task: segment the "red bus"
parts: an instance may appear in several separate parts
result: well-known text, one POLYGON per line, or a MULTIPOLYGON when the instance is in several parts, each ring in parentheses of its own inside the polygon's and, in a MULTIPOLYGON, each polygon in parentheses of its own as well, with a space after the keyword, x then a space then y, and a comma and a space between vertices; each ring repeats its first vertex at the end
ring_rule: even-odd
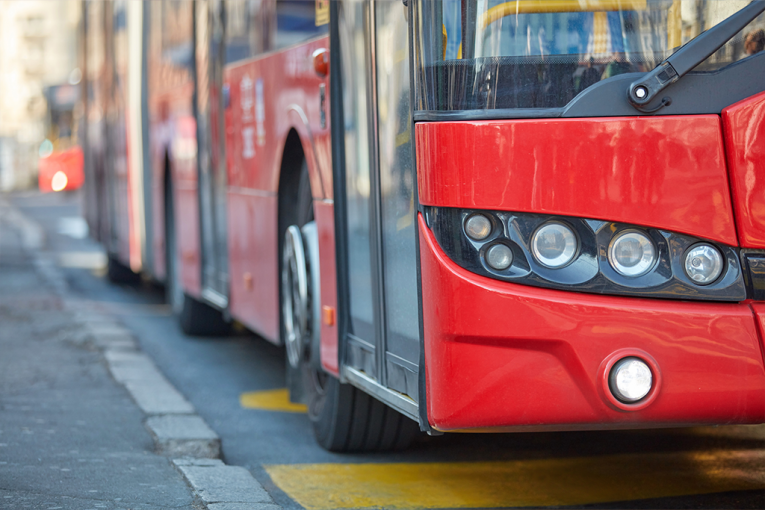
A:
POLYGON ((46 139, 41 145, 39 152, 38 169, 38 189, 44 193, 76 190, 82 186, 84 180, 83 165, 83 153, 73 129, 76 124, 75 117, 75 107, 77 103, 79 88, 74 84, 69 83, 45 87, 43 91, 46 99, 46 139))
POLYGON ((191 335, 220 334, 234 319, 272 343, 285 346, 291 399, 306 402, 319 444, 336 452, 403 448, 417 432, 613 429, 765 422, 765 185, 765 68, 764 1, 598 0, 455 0, 355 1, 220 0, 136 2, 83 2, 88 221, 109 254, 112 279, 142 273, 163 283, 183 330, 191 335))

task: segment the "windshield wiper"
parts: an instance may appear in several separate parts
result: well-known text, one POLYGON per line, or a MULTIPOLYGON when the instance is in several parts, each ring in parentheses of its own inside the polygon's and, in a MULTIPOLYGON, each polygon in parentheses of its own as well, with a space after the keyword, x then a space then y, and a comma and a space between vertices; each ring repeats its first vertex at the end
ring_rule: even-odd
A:
POLYGON ((665 106, 671 104, 671 98, 665 96, 659 106, 651 109, 646 108, 661 92, 703 62, 756 18, 765 11, 765 0, 755 0, 749 5, 700 35, 686 44, 641 79, 632 83, 628 91, 628 97, 631 104, 637 109, 645 113, 652 113, 665 106))

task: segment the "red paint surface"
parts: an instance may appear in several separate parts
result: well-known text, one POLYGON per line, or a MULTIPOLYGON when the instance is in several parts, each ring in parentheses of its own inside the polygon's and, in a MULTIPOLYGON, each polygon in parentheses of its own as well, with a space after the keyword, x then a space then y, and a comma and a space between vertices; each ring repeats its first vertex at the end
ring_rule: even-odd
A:
POLYGON ((751 306, 754 313, 757 319, 759 328, 760 344, 762 354, 763 358, 763 363, 765 363, 765 304, 761 303, 752 303, 751 306))
POLYGON ((228 239, 231 289, 230 304, 232 316, 274 343, 279 343, 278 194, 282 160, 289 133, 293 129, 299 136, 308 168, 313 198, 320 199, 331 197, 331 161, 329 124, 321 127, 319 85, 327 85, 325 105, 327 119, 329 115, 328 79, 317 76, 313 68, 313 51, 327 46, 328 38, 320 38, 302 45, 230 66, 224 70, 224 82, 229 87, 230 101, 225 113, 228 184, 228 239), (246 290, 244 283, 244 273, 251 273, 254 284, 252 290, 246 290), (248 82, 252 85, 252 100, 242 96, 248 82), (263 102, 258 105, 257 88, 262 80, 263 102), (253 144, 248 145, 247 135, 253 144))
MULTIPOLYGON (((152 167, 151 171, 152 193, 150 199, 152 203, 152 233, 151 246, 153 250, 153 274, 159 281, 166 279, 165 208, 165 172, 173 173, 173 168, 178 168, 179 175, 184 175, 196 168, 196 156, 197 144, 195 131, 191 132, 192 126, 196 126, 193 114, 193 84, 191 75, 178 76, 179 83, 166 83, 156 80, 150 94, 149 147, 152 167), (170 168, 165 168, 167 158, 170 168)), ((182 225, 190 219, 176 216, 176 220, 182 225)), ((189 185, 197 186, 194 179, 189 185)), ((198 219, 198 209, 196 213, 198 219)))
MULTIPOLYGON (((314 201, 315 222, 317 226, 319 241, 319 251, 321 271, 321 305, 337 310, 337 301, 334 214, 334 203, 325 201, 314 201)), ((322 319, 321 330, 321 341, 320 354, 322 366, 326 371, 339 377, 338 338, 337 324, 327 325, 322 319)))
POLYGON ((576 119, 514 120, 464 122, 418 123, 416 127, 417 154, 420 202, 425 205, 488 209, 564 215, 630 223, 676 231, 732 245, 737 244, 719 116, 711 115, 695 116, 576 119))
POLYGON ((198 300, 201 296, 201 245, 199 225, 200 225, 198 196, 198 183, 196 149, 196 123, 193 117, 182 117, 176 122, 173 143, 171 149, 171 160, 170 167, 174 197, 174 216, 176 233, 181 266, 181 282, 184 292, 198 300))
POLYGON ((732 193, 739 240, 743 248, 765 248, 765 92, 726 108, 722 114, 732 193))
POLYGON ((746 304, 711 304, 585 295, 517 285, 488 279, 465 271, 447 258, 420 216, 420 234, 428 414, 431 425, 442 430, 467 429, 501 430, 545 425, 558 429, 643 427, 684 424, 757 423, 765 421, 765 371, 756 322, 751 309, 746 304), (635 411, 624 411, 611 406, 603 393, 601 366, 616 350, 639 349, 653 357, 661 371, 662 385, 652 404, 635 411))
POLYGON ((40 158, 38 162, 38 184, 40 191, 44 193, 53 192, 51 184, 54 175, 61 170, 67 177, 67 183, 64 189, 58 191, 69 191, 78 189, 83 186, 84 178, 83 164, 84 160, 83 151, 78 145, 67 150, 56 152, 45 158, 40 158))
MULTIPOLYGON (((331 155, 329 141, 329 124, 323 129, 320 124, 319 84, 328 85, 328 79, 318 77, 313 69, 313 51, 327 46, 328 38, 321 38, 305 44, 227 67, 224 73, 224 82, 229 86, 230 104, 225 113, 226 123, 226 144, 229 186, 239 188, 277 193, 284 145, 290 130, 294 129, 300 137, 311 180, 312 190, 315 198, 331 198, 331 155), (253 91, 254 103, 251 108, 248 101, 243 102, 241 91, 244 80, 250 80, 255 91, 258 81, 262 79, 263 93, 263 119, 258 121, 257 98, 253 91), (251 128, 254 138, 253 154, 245 150, 245 133, 251 128)), ((328 87, 325 110, 329 117, 328 87)))
POLYGON ((255 195, 240 191, 230 190, 228 194, 228 214, 230 275, 230 313, 248 327, 273 343, 279 343, 279 299, 278 288, 279 282, 277 252, 277 199, 275 195, 255 195), (252 287, 248 289, 243 278, 246 272, 252 276, 252 287))

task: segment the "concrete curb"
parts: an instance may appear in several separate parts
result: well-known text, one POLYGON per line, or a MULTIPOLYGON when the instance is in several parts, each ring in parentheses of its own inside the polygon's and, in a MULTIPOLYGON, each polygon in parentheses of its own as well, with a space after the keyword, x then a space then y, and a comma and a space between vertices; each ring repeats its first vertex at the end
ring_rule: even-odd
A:
POLYGON ((142 352, 131 332, 108 316, 92 311, 91 303, 69 296, 67 281, 54 261, 38 252, 44 245, 44 229, 8 203, 0 200, 0 218, 19 230, 25 248, 33 256, 36 269, 62 301, 64 309, 73 313, 75 323, 80 326, 68 339, 74 344, 100 350, 115 381, 124 386, 140 409, 147 415, 145 425, 152 436, 157 454, 175 458, 170 461, 182 475, 204 507, 210 510, 277 510, 281 509, 246 468, 225 465, 219 458, 221 454, 221 439, 196 413, 195 409, 185 398, 164 376, 149 357, 142 352))
POLYGON ((177 459, 172 462, 200 497, 202 503, 210 510, 277 510, 282 508, 275 504, 270 496, 249 471, 241 467, 228 466, 219 460, 177 459))
POLYGON ((157 453, 172 457, 186 457, 218 459, 221 454, 221 441, 215 432, 197 415, 164 415, 162 416, 153 416, 147 419, 146 426, 153 436, 157 453))
POLYGON ((195 411, 193 407, 164 377, 150 358, 142 352, 130 352, 108 349, 104 353, 109 370, 116 381, 125 386, 135 402, 146 415, 193 414, 195 411))

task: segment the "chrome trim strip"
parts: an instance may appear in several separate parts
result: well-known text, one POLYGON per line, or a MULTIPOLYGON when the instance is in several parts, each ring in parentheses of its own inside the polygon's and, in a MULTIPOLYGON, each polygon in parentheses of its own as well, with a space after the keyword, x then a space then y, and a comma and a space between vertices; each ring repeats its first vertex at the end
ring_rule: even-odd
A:
POLYGON ((228 305, 228 298, 225 296, 214 290, 209 288, 204 288, 201 293, 201 297, 217 308, 224 310, 228 305))
POLYGON ((227 191, 228 193, 246 196, 251 196, 267 198, 275 198, 279 195, 277 193, 258 189, 241 187, 237 186, 228 186, 227 191))
POLYGON ((398 411, 414 421, 419 422, 419 416, 418 405, 409 397, 389 389, 382 386, 362 372, 347 366, 343 366, 343 372, 344 378, 352 385, 362 390, 398 411))

